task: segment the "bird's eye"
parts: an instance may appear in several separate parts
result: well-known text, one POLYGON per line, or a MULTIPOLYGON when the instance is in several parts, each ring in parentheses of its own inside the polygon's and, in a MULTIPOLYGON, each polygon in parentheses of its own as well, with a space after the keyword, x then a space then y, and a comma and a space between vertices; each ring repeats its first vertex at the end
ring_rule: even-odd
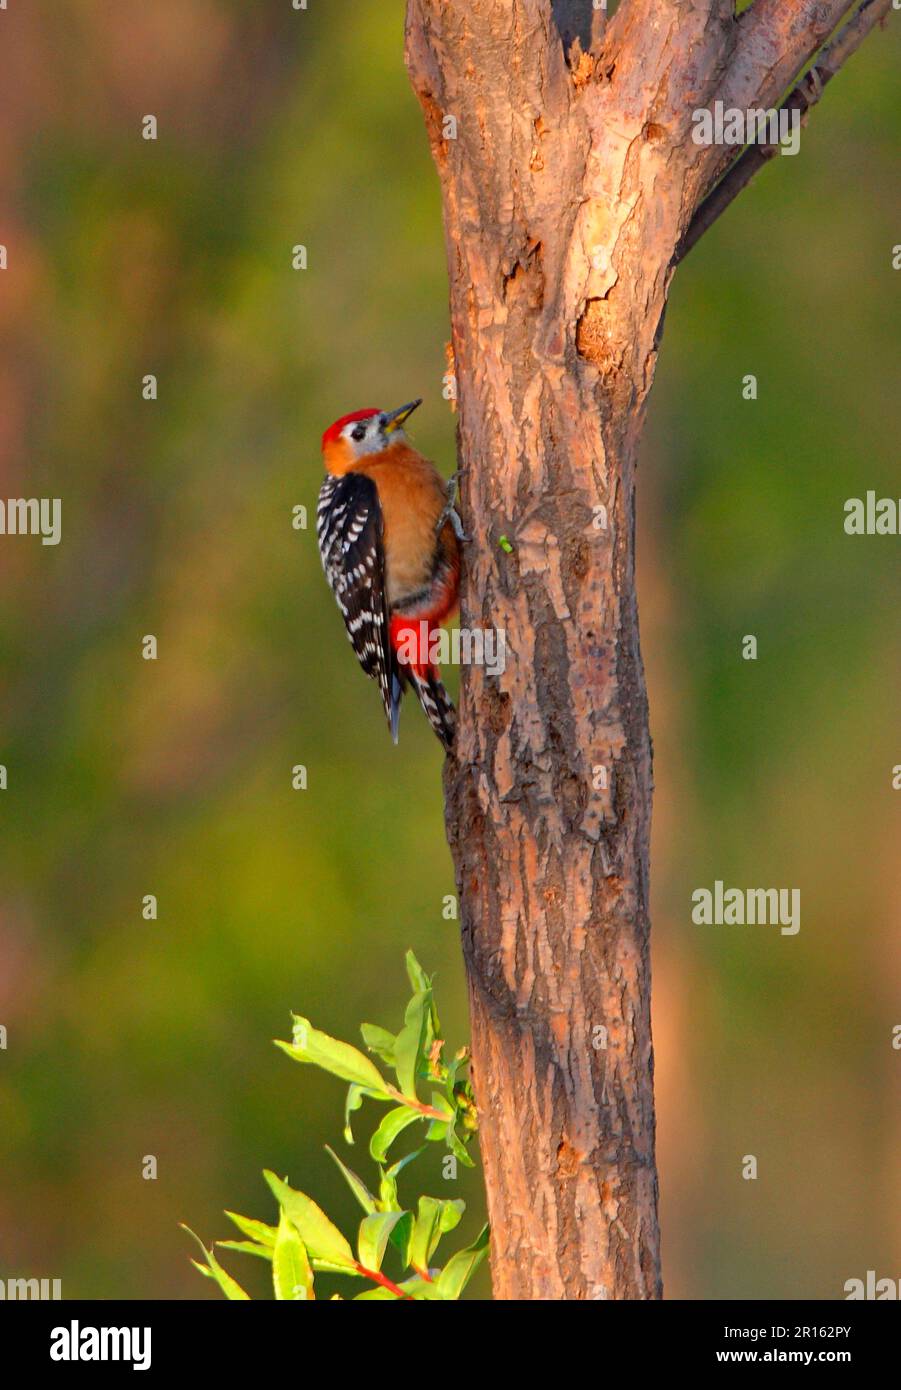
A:
POLYGON ((357 425, 352 432, 352 438, 356 441, 360 441, 365 437, 366 431, 365 426, 361 425, 357 425))

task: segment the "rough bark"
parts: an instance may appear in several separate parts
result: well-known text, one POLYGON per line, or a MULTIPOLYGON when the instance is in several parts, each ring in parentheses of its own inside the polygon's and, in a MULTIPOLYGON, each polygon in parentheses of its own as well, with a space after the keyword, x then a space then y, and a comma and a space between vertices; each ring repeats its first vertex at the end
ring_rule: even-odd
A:
MULTIPOLYGON (((648 848, 653 777, 634 579, 635 467, 674 256, 710 179, 710 151, 691 142, 691 112, 714 101, 735 70, 742 28, 752 36, 761 83, 778 67, 757 26, 737 23, 724 0, 626 0, 604 29, 591 30, 591 1, 548 0, 408 0, 407 61, 425 116, 442 187, 458 394, 463 517, 468 534, 460 623, 504 630, 508 651, 504 674, 465 668, 457 748, 446 769, 447 830, 456 866, 471 1003, 473 1060, 492 1237, 494 1295, 511 1299, 653 1298, 661 1296, 650 1015, 648 848)), ((740 51, 744 84, 756 57, 740 51)), ((826 5, 802 5, 823 25, 826 5)))

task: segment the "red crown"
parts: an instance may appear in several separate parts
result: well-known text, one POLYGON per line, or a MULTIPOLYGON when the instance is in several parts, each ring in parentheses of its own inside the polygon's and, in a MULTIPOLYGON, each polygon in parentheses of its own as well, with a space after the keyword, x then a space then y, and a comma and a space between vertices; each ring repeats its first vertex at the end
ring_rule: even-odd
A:
POLYGON ((336 441, 347 424, 357 421, 371 418, 381 413, 378 408, 371 408, 356 411, 339 418, 324 432, 322 439, 323 450, 328 444, 336 441))

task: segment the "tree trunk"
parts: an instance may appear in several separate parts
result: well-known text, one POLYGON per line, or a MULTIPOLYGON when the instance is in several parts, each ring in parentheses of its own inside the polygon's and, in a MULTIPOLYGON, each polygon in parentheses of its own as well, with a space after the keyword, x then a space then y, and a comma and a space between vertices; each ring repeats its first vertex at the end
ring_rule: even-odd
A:
MULTIPOLYGON (((725 0, 627 0, 601 34, 590 0, 408 0, 407 62, 424 114, 442 187, 458 397, 463 519, 467 534, 460 624, 504 630, 508 650, 503 674, 464 667, 457 747, 446 768, 447 829, 456 867, 471 1004, 473 1064, 490 1219, 495 1296, 514 1299, 653 1298, 661 1297, 650 1014, 648 850, 652 784, 651 752, 634 580, 636 458, 675 252, 724 152, 694 145, 690 114, 714 101, 742 28, 725 0)), ((772 53, 754 29, 762 69, 772 76, 772 53)), ((824 5, 810 7, 822 25, 824 5)))
MULTIPOLYGON (((507 670, 495 678, 476 666, 465 670, 458 746, 446 774, 448 834, 456 866, 471 1003, 473 1064, 491 1226, 493 1286, 499 1299, 652 1298, 661 1296, 650 1018, 648 854, 652 780, 650 740, 634 581, 634 466, 672 255, 681 232, 678 183, 668 170, 667 116, 632 85, 615 95, 608 79, 583 83, 569 70, 548 0, 411 0, 407 52, 442 179, 460 419, 463 513, 469 535, 460 623, 504 630, 507 670)), ((651 54, 638 83, 665 92, 665 61, 651 54)))

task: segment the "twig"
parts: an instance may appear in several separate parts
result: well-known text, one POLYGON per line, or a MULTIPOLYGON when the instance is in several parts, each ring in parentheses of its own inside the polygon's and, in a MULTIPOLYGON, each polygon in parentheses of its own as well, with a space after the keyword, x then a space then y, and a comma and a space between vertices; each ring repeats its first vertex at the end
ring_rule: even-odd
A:
MULTIPOLYGON (((892 5, 892 0, 865 0, 790 93, 780 110, 799 110, 803 122, 812 107, 818 102, 825 87, 878 23, 884 20, 892 5)), ((696 211, 675 253, 673 264, 679 263, 763 166, 771 160, 780 148, 778 142, 748 147, 728 168, 721 179, 696 211)))
POLYGON ((405 1095, 391 1085, 386 1085, 385 1089, 387 1094, 400 1103, 416 1111, 424 1117, 445 1121, 449 1119, 448 1115, 436 1108, 405 1095))
POLYGON ((404 1291, 393 1281, 381 1272, 372 1270, 357 1262, 355 1266, 357 1272, 393 1294, 400 1300, 414 1301, 412 1296, 404 1291))

